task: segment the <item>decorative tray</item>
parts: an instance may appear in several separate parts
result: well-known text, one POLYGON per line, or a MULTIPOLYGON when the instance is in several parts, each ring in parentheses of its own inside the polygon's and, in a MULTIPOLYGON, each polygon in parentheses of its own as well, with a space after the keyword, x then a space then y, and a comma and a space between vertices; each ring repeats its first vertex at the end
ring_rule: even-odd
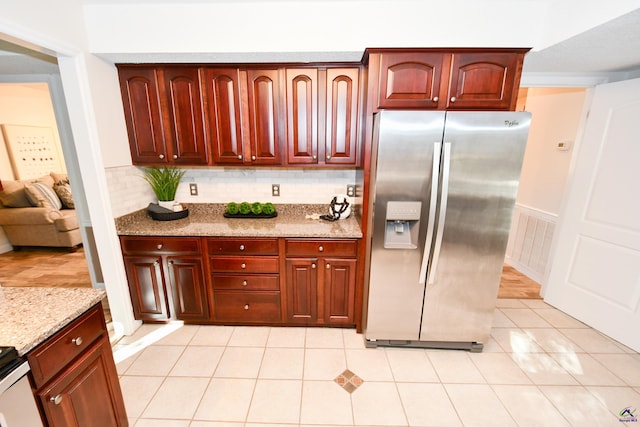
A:
POLYGON ((251 219, 272 218, 277 217, 277 211, 272 214, 266 214, 262 213, 257 215, 252 213, 244 214, 232 214, 225 212, 224 211, 223 216, 226 218, 240 218, 251 219))
POLYGON ((148 216, 157 221, 170 221, 184 218, 188 216, 189 212, 188 208, 185 208, 181 211, 176 212, 159 206, 153 203, 150 203, 147 209, 148 216))

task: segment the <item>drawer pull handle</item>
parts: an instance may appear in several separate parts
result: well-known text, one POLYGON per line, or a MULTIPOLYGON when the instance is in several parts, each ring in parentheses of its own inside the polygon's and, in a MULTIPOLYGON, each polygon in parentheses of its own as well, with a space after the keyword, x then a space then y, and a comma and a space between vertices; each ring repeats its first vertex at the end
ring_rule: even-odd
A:
POLYGON ((314 269, 316 268, 316 264, 314 263, 313 262, 311 266, 313 270, 314 269))
POLYGON ((254 155, 252 155, 251 158, 254 162, 256 160, 256 156, 254 155))
POLYGON ((450 100, 453 104, 454 103, 457 101, 457 98, 455 97, 451 97, 450 100))
POLYGON ((249 310, 249 305, 247 304, 244 305, 244 310, 249 310))
POLYGON ((242 286, 245 286, 245 288, 248 284, 249 283, 245 280, 242 281, 242 286))
POLYGON ((242 155, 239 155, 237 156, 239 160, 242 160, 243 156, 242 158, 242 155))
POLYGON ((327 263, 326 265, 326 269, 330 269, 331 267, 331 265, 327 263))
POLYGON ((159 157, 160 159, 164 159, 165 158, 164 154, 160 154, 159 157))
POLYGON ((323 252, 324 250, 323 246, 319 246, 319 249, 318 247, 319 252, 323 252))
POLYGON ((80 337, 77 337, 72 339, 72 343, 78 346, 82 345, 83 341, 84 340, 80 337))
POLYGON ((244 263, 242 263, 241 266, 242 269, 245 269, 246 268, 246 264, 244 263))
POLYGON ((240 245, 239 249, 241 250, 239 251, 244 251, 245 250, 245 246, 244 245, 240 245))
POLYGON ((163 246, 163 244, 159 244, 156 246, 158 250, 161 250, 163 246))
POLYGON ((60 404, 62 400, 62 395, 60 394, 57 395, 52 397, 48 400, 56 405, 60 405, 60 404))
POLYGON ((174 159, 178 159, 178 155, 175 155, 174 153, 173 158, 174 159))
POLYGON ((437 96, 433 98, 433 102, 438 102, 439 101, 439 97, 437 96))

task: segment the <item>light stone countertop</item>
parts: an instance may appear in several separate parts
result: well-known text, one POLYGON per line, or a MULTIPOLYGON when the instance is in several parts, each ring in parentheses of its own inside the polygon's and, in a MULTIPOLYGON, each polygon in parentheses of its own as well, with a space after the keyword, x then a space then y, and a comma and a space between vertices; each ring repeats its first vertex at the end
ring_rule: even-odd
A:
POLYGON ((276 205, 277 217, 273 218, 250 219, 242 218, 227 218, 223 216, 225 204, 188 204, 189 214, 186 218, 170 221, 157 221, 152 219, 147 215, 146 208, 120 217, 115 220, 118 235, 157 236, 203 236, 246 237, 297 237, 320 238, 359 238, 363 237, 358 215, 353 214, 348 218, 332 222, 320 219, 307 219, 306 215, 321 214, 329 214, 328 205, 298 205, 294 204, 284 205, 276 205))
POLYGON ((104 298, 107 294, 104 290, 89 288, 4 287, 0 286, 0 346, 14 346, 20 355, 24 355, 78 317, 104 298))

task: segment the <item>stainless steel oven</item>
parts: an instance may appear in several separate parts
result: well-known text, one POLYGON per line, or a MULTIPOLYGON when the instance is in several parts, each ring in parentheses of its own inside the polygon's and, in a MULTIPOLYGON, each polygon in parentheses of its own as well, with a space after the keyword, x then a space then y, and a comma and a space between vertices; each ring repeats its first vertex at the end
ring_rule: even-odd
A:
POLYGON ((9 357, 3 359, 4 366, 0 369, 0 427, 42 427, 43 425, 29 382, 27 375, 30 370, 29 365, 27 361, 17 357, 14 350, 4 347, 0 351, 1 352, 10 353, 9 357))

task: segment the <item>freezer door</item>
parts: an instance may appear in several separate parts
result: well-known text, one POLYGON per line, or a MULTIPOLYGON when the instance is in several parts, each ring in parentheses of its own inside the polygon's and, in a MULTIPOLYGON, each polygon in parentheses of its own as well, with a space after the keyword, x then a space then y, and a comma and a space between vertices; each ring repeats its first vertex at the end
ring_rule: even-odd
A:
POLYGON ((433 258, 429 266, 420 336, 420 341, 486 342, 489 335, 497 296, 530 121, 530 113, 508 112, 447 112, 443 145, 440 204, 443 209, 439 212, 434 240, 433 258))
POLYGON ((441 112, 411 111, 382 111, 374 116, 374 139, 372 148, 375 173, 371 180, 373 199, 373 233, 371 243, 370 274, 368 294, 368 305, 365 335, 367 339, 418 340, 424 293, 424 280, 419 276, 427 232, 428 217, 435 217, 430 205, 433 167, 439 168, 439 156, 434 157, 434 151, 441 144, 445 113, 441 112), (385 230, 390 233, 385 246, 385 230), (416 233, 412 236, 403 236, 403 233, 416 233), (398 223, 391 220, 398 217, 398 223))

